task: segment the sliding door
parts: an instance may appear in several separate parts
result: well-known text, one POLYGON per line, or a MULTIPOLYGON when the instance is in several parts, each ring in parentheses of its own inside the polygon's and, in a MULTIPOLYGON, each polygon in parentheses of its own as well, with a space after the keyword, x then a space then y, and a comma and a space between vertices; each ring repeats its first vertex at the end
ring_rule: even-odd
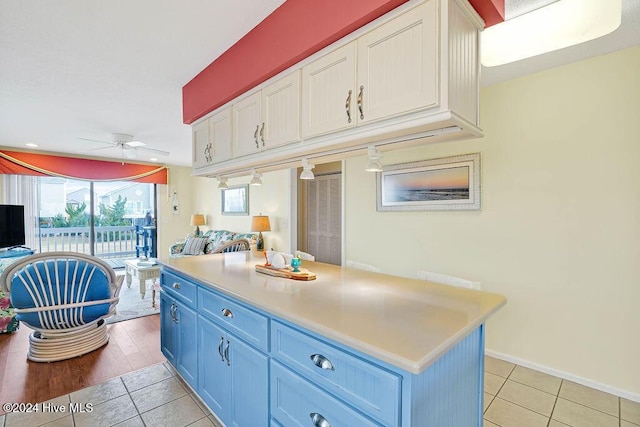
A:
POLYGON ((38 186, 39 218, 38 236, 41 252, 58 251, 74 251, 93 255, 106 259, 122 259, 136 257, 136 245, 141 243, 141 236, 135 232, 145 227, 152 228, 155 224, 155 185, 129 182, 92 182, 53 177, 40 177, 38 186))

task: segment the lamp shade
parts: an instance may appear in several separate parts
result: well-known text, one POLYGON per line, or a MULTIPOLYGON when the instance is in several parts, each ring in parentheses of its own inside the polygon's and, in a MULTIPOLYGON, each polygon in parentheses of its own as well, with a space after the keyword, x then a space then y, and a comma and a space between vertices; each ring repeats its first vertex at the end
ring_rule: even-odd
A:
POLYGON ((252 220, 251 231, 258 232, 266 231, 270 231, 270 226, 269 217, 260 215, 258 216, 253 216, 252 220))
POLYGON ((192 214, 191 216, 190 225, 193 226, 199 226, 204 225, 206 224, 205 217, 203 214, 192 214))

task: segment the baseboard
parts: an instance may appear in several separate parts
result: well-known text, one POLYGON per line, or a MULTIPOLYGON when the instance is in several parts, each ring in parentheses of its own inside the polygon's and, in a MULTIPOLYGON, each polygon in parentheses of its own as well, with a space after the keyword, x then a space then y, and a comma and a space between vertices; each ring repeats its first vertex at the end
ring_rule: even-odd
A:
POLYGON ((640 403, 640 394, 634 393, 616 388, 568 373, 512 356, 504 354, 487 349, 485 349, 485 354, 489 356, 509 362, 567 380, 620 397, 636 402, 640 403))

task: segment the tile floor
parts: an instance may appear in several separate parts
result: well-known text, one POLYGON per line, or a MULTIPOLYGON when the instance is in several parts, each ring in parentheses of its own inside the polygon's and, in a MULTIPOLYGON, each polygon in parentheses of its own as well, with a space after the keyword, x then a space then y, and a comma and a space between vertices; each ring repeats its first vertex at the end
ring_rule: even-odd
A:
POLYGON ((487 356, 485 360, 484 411, 484 427, 599 427, 640 427, 640 404, 597 390, 517 365, 487 356))
MULTIPOLYGON (((0 416, 0 427, 46 426, 51 427, 117 426, 126 427, 151 426, 164 426, 221 427, 215 418, 175 373, 167 362, 142 369, 105 382, 49 401, 49 408, 64 407, 66 412, 43 412, 28 414, 12 413, 0 416), (68 413, 72 404, 92 404, 92 411, 68 413)), ((640 427, 640 404, 530 369, 490 357, 485 357, 484 427, 615 427, 640 427)))

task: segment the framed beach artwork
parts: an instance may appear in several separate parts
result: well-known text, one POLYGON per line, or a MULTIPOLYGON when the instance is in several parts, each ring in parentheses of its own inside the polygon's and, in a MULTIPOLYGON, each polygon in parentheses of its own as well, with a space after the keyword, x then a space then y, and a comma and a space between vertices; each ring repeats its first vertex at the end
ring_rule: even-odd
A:
POLYGON ((222 210, 222 215, 248 215, 249 209, 249 186, 245 184, 245 185, 231 187, 222 190, 222 198, 221 202, 222 210))
POLYGON ((463 155, 385 166, 382 172, 377 172, 377 211, 422 211, 445 210, 480 210, 481 206, 480 179, 480 153, 463 155))

